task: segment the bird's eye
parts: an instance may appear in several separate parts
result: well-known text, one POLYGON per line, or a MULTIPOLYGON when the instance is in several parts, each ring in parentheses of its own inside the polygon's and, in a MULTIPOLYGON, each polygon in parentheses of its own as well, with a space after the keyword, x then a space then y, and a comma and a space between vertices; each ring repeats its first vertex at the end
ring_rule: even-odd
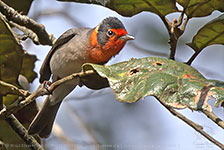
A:
POLYGON ((108 33, 109 36, 113 35, 115 33, 113 31, 109 30, 108 33))

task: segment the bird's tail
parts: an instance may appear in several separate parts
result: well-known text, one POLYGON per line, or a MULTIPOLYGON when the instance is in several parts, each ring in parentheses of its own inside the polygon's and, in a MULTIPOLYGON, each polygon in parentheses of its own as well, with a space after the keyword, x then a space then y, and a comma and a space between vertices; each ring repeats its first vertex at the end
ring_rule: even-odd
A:
POLYGON ((32 135, 33 134, 39 134, 39 136, 43 138, 47 138, 50 135, 54 121, 56 115, 62 101, 76 86, 79 82, 80 81, 76 79, 61 85, 58 87, 53 91, 52 95, 47 96, 47 97, 41 109, 31 123, 28 130, 28 133, 32 135))
POLYGON ((32 135, 33 134, 37 134, 41 137, 43 138, 47 138, 50 134, 52 130, 53 125, 55 118, 56 115, 62 101, 58 102, 57 104, 51 105, 50 104, 50 96, 47 96, 47 97, 41 109, 36 116, 30 125, 28 131, 28 133, 32 135))

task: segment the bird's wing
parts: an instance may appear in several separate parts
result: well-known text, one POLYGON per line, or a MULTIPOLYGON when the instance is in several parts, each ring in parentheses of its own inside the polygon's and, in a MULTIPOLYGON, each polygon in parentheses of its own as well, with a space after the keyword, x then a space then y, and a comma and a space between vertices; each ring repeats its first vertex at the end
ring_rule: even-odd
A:
POLYGON ((49 80, 51 75, 50 62, 52 56, 56 50, 64 44, 68 42, 70 40, 76 35, 79 33, 80 29, 74 29, 76 28, 72 29, 71 29, 67 31, 60 36, 52 47, 51 50, 50 50, 45 58, 45 59, 41 67, 40 72, 40 80, 39 78, 40 83, 42 83, 46 80, 49 80))

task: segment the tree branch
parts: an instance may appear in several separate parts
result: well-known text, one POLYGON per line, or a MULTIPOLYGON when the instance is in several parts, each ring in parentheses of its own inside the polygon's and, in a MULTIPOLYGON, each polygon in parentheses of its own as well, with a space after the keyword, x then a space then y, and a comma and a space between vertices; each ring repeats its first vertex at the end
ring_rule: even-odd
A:
POLYGON ((186 64, 191 65, 192 63, 195 59, 200 53, 202 51, 198 51, 196 52, 195 52, 187 62, 186 64))
POLYGON ((32 150, 44 150, 41 146, 36 140, 33 136, 29 135, 28 132, 24 126, 17 120, 15 116, 11 114, 12 115, 10 115, 5 119, 6 121, 12 128, 24 141, 28 146, 32 148, 32 150))
POLYGON ((172 114, 180 119, 196 130, 198 132, 201 134, 210 141, 222 149, 224 149, 224 145, 215 139, 204 131, 202 126, 199 125, 190 120, 180 113, 176 111, 172 108, 168 106, 157 98, 158 101, 167 109, 169 109, 167 110, 171 112, 169 113, 173 113, 172 114))
POLYGON ((33 101, 38 97, 40 96, 47 95, 51 94, 58 86, 66 82, 78 77, 82 77, 87 75, 95 73, 96 72, 92 70, 88 70, 88 71, 76 73, 73 74, 56 81, 57 82, 52 83, 47 89, 44 84, 41 84, 35 92, 34 92, 22 101, 18 103, 15 103, 6 108, 3 108, 0 112, 0 119, 4 119, 6 118, 13 113, 14 113, 23 108, 29 104, 33 101))
POLYGON ((19 88, 13 85, 0 80, 0 85, 8 88, 11 90, 10 93, 15 94, 19 96, 27 97, 27 96, 31 94, 28 90, 19 89, 19 88))
POLYGON ((189 18, 187 17, 185 18, 184 19, 182 26, 181 25, 180 29, 183 33, 189 20, 189 18))
MULTIPOLYGON (((47 87, 46 89, 44 84, 41 84, 35 92, 28 96, 25 100, 15 104, 15 103, 11 105, 7 108, 5 107, 2 109, 0 109, 0 119, 4 119, 12 128, 25 142, 26 144, 34 150, 43 150, 43 149, 40 145, 33 137, 34 136, 29 135, 28 132, 24 126, 16 119, 12 113, 13 113, 24 107, 30 103, 38 97, 44 95, 49 94, 60 85, 75 78, 80 77, 94 73, 93 69, 89 71, 76 73, 75 73, 59 80, 51 84, 51 85, 48 89, 47 87)), ((21 94, 23 94, 18 88, 13 85, 0 81, 1 85, 7 86, 7 87, 12 89, 21 94)))
POLYGON ((0 110, 4 109, 3 108, 3 96, 0 95, 0 110))
POLYGON ((178 22, 176 18, 175 17, 171 23, 165 16, 159 16, 165 25, 169 34, 170 39, 168 43, 170 44, 170 54, 169 58, 175 60, 175 56, 177 43, 180 36, 184 33, 186 25, 187 25, 188 20, 189 19, 185 18, 183 23, 183 19, 184 15, 185 12, 185 8, 181 13, 180 17, 178 18, 178 22), (181 23, 182 25, 180 28, 181 23))
MULTIPOLYGON (((9 21, 7 20, 10 25, 10 26, 14 26, 15 27, 24 33, 27 37, 28 39, 28 37, 37 45, 41 44, 40 43, 38 38, 36 34, 37 33, 35 33, 31 30, 23 26, 21 26, 11 21, 9 21)), ((18 39, 23 40, 25 39, 20 39, 20 38, 18 39)))
POLYGON ((31 30, 23 26, 21 26, 17 24, 12 21, 9 21, 1 12, 0 14, 0 18, 5 20, 11 27, 15 27, 24 33, 26 35, 21 35, 12 30, 13 33, 15 37, 16 37, 20 40, 25 40, 29 37, 34 43, 38 45, 40 44, 38 40, 38 38, 36 34, 37 33, 35 33, 31 30))
POLYGON ((29 29, 36 33, 38 38, 39 43, 45 45, 52 45, 55 39, 52 34, 48 34, 45 29, 45 27, 41 24, 39 24, 35 21, 24 15, 22 15, 12 8, 7 5, 2 1, 0 0, 0 12, 8 19, 6 20, 12 21, 18 24, 19 25, 24 26, 29 29))
POLYGON ((223 121, 217 116, 212 112, 204 111, 202 111, 204 114, 216 124, 222 128, 224 129, 224 121, 223 121))

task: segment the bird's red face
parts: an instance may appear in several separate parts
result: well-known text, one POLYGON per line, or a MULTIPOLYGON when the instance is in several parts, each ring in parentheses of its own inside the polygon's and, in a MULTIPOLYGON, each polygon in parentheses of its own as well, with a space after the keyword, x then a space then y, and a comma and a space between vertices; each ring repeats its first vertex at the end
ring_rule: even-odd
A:
POLYGON ((135 39, 133 38, 135 37, 128 35, 128 34, 123 25, 117 18, 111 17, 109 18, 107 18, 99 25, 93 30, 90 36, 90 44, 92 47, 89 53, 91 61, 91 62, 95 63, 102 64, 106 63, 112 56, 114 56, 120 52, 120 51, 124 46, 126 42, 126 41, 135 39))

